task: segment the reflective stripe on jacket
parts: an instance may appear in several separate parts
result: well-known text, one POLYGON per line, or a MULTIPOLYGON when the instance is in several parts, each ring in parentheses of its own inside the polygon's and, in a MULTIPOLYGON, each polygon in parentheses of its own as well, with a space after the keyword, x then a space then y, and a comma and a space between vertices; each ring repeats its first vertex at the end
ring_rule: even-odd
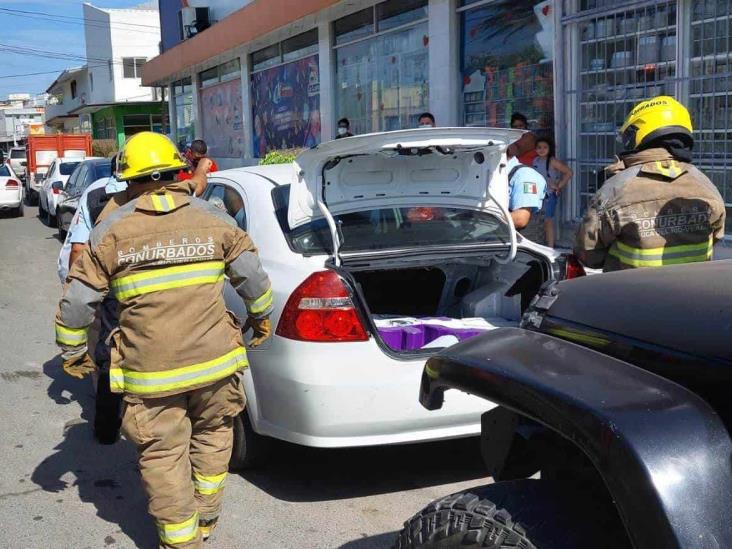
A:
POLYGON ((97 304, 109 293, 119 301, 119 331, 112 335, 110 379, 112 390, 144 396, 175 394, 210 384, 249 366, 239 324, 226 309, 222 293, 226 274, 239 295, 245 302, 250 315, 259 318, 267 317, 272 309, 272 295, 269 278, 263 270, 256 249, 251 240, 226 213, 173 187, 161 188, 159 183, 133 184, 128 191, 140 193, 128 203, 114 210, 93 230, 89 246, 72 268, 56 318, 57 343, 70 352, 78 352, 85 344, 85 329, 92 322, 97 304))
POLYGON ((577 234, 575 252, 591 268, 601 268, 605 271, 643 267, 652 267, 711 260, 713 243, 724 237, 725 215, 724 202, 716 186, 693 165, 677 161, 666 149, 657 148, 626 155, 607 170, 612 176, 593 197, 577 234))

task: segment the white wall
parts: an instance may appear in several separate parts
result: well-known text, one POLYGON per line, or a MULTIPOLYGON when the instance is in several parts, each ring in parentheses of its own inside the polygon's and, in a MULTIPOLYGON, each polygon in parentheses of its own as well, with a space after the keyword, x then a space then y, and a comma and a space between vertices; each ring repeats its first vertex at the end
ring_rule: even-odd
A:
POLYGON ((142 57, 150 59, 158 55, 160 38, 158 10, 149 9, 101 9, 85 3, 84 8, 84 19, 93 21, 94 25, 85 25, 86 48, 90 69, 93 75, 94 85, 93 103, 100 103, 153 100, 152 88, 141 87, 141 78, 124 78, 122 59, 128 57, 142 57), (107 59, 112 59, 113 78, 110 82, 107 59))
POLYGON ((86 70, 82 70, 75 73, 69 78, 56 86, 51 92, 60 87, 63 89, 63 104, 56 104, 46 103, 46 120, 50 120, 57 116, 64 115, 84 104, 88 104, 91 95, 89 85, 88 75, 86 70), (74 79, 77 83, 77 95, 75 99, 71 99, 71 83, 74 79), (83 99, 86 103, 81 103, 83 99))
POLYGON ((88 4, 83 5, 84 20, 94 24, 84 26, 85 34, 86 52, 88 60, 88 73, 93 76, 93 90, 90 89, 90 104, 114 102, 114 84, 110 76, 108 63, 104 61, 99 61, 95 59, 112 59, 113 55, 111 39, 109 28, 109 13, 88 4))

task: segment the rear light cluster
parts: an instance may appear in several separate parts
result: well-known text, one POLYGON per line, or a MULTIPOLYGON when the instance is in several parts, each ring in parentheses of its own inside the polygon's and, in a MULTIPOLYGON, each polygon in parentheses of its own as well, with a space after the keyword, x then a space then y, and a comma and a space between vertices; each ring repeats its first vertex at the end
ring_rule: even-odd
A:
POLYGON ((276 331, 277 335, 299 341, 324 342, 337 342, 368 341, 368 335, 356 312, 347 287, 335 271, 323 271, 312 274, 296 289, 287 301, 276 331))
POLYGON ((18 189, 20 185, 19 186, 19 182, 13 179, 8 179, 5 184, 5 188, 8 189, 18 189))
POLYGON ((575 255, 570 254, 566 256, 565 271, 565 279, 572 279, 582 277, 587 275, 583 266, 575 255))

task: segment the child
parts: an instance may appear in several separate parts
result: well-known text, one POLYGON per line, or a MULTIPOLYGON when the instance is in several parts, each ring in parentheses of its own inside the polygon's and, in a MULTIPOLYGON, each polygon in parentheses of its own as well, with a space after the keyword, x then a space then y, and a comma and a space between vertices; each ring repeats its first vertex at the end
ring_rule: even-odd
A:
POLYGON ((554 224, 553 220, 561 191, 569 182, 573 175, 572 170, 563 162, 554 157, 554 148, 550 140, 546 138, 539 138, 536 143, 536 151, 537 155, 533 162, 533 168, 543 175, 547 183, 546 194, 543 204, 545 219, 544 224, 547 246, 553 248, 555 244, 554 224))

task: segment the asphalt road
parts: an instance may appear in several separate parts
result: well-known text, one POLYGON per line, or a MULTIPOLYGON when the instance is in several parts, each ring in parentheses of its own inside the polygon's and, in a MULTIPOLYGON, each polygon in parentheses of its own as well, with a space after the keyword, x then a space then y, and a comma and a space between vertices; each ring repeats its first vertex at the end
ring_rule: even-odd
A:
MULTIPOLYGON (((31 549, 51 547, 88 548, 156 548, 156 535, 138 474, 134 448, 125 440, 113 446, 100 446, 93 441, 89 424, 93 393, 90 380, 77 381, 64 375, 53 339, 53 317, 61 289, 56 273, 56 261, 60 245, 55 230, 40 224, 34 207, 26 207, 25 218, 14 219, 0 213, 0 350, 0 462, 0 547, 31 549)), ((208 546, 215 548, 337 548, 360 549, 389 547, 404 520, 435 498, 487 482, 482 469, 476 439, 407 446, 341 450, 318 450, 277 443, 274 459, 264 469, 229 476, 221 524, 208 546)))

